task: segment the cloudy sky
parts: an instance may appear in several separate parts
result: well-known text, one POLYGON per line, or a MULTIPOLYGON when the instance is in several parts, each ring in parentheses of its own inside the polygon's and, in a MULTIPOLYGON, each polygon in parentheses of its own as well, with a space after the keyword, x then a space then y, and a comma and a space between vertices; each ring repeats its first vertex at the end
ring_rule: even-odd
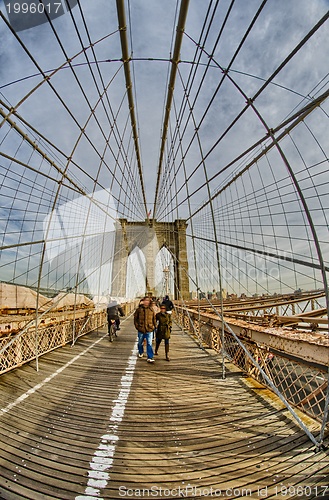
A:
MULTIPOLYGON (((72 247, 78 247, 76 228, 82 226, 82 238, 99 237, 99 224, 108 229, 108 217, 114 223, 115 216, 144 221, 147 211, 153 215, 155 201, 157 220, 169 222, 178 218, 187 218, 191 276, 195 280, 195 261, 202 269, 202 289, 218 288, 218 258, 223 263, 224 288, 240 293, 322 285, 324 262, 328 262, 328 180, 328 103, 322 95, 328 90, 328 0, 226 0, 218 1, 192 0, 186 2, 187 14, 161 171, 159 176, 159 159, 169 75, 181 2, 174 0, 125 0, 132 84, 146 197, 145 207, 131 128, 115 0, 80 0, 73 10, 49 22, 13 33, 8 25, 4 2, 0 1, 2 16, 0 24, 0 84, 2 117, 8 117, 1 129, 1 223, 3 235, 1 264, 2 280, 38 283, 41 258, 42 276, 60 287, 76 285, 64 261, 50 270, 49 249, 63 249, 63 240, 72 247), (44 221, 58 220, 58 210, 65 205, 67 222, 61 222, 60 230, 52 223, 48 229, 48 255, 43 253, 44 221), (86 196, 93 208, 85 211, 87 220, 97 219, 95 234, 91 234, 90 225, 72 200, 86 196), (298 124, 299 113, 315 99, 320 99, 319 107, 298 124), (272 130, 281 147, 274 147, 268 131, 272 130), (37 143, 38 149, 33 149, 29 141, 37 143)), ((20 11, 21 27, 28 26, 29 20, 20 11)))

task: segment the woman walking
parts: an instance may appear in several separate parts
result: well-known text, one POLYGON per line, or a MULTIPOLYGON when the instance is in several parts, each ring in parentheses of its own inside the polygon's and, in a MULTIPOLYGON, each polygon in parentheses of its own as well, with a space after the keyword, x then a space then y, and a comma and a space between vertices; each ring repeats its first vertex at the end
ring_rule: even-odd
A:
POLYGON ((167 313, 166 306, 161 304, 160 308, 160 312, 156 314, 156 320, 157 324, 156 333, 156 345, 155 354, 158 355, 158 349, 162 340, 164 340, 165 348, 166 360, 170 362, 169 353, 169 341, 171 332, 172 324, 171 315, 167 313))

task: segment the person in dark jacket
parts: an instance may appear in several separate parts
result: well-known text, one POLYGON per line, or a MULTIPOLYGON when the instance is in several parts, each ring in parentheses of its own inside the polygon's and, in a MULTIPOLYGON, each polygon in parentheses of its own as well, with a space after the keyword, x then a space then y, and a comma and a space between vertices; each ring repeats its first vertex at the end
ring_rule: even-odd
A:
POLYGON ((153 333, 156 327, 156 323, 155 314, 153 310, 150 306, 150 297, 145 297, 142 303, 136 310, 134 314, 134 325, 137 330, 138 334, 138 345, 139 357, 143 357, 143 345, 144 339, 146 339, 147 345, 147 361, 153 364, 154 360, 153 358, 154 356, 152 345, 152 341, 153 333))
POLYGON ((124 317, 125 315, 123 310, 121 306, 115 299, 111 299, 107 307, 108 330, 110 333, 111 320, 115 320, 116 324, 117 330, 120 330, 120 320, 119 316, 124 317))
POLYGON ((163 300, 161 305, 165 305, 167 313, 171 314, 173 309, 174 309, 174 305, 172 301, 170 299, 168 295, 166 295, 163 300))
POLYGON ((169 353, 169 341, 171 333, 172 326, 172 322, 171 315, 167 313, 166 306, 161 304, 160 308, 160 312, 156 314, 157 327, 156 332, 156 345, 155 354, 158 355, 158 349, 160 345, 162 340, 164 340, 165 348, 166 360, 170 362, 169 353))

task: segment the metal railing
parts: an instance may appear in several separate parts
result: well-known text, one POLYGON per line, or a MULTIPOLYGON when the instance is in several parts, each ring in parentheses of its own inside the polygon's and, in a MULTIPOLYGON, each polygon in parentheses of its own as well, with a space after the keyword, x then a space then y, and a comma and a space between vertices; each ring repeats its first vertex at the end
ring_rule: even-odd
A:
POLYGON ((37 329, 37 336, 35 326, 33 325, 25 330, 22 334, 18 333, 10 337, 6 336, 0 337, 0 374, 4 373, 12 369, 16 368, 68 343, 74 342, 75 339, 96 329, 103 327, 106 321, 106 311, 86 311, 81 317, 64 319, 63 317, 57 321, 43 326, 39 325, 37 329))
MULTIPOLYGON (((301 357, 295 354, 289 354, 286 349, 281 350, 273 348, 270 341, 261 343, 246 337, 245 332, 238 333, 235 327, 235 333, 226 322, 224 330, 224 340, 221 326, 206 314, 182 307, 176 306, 175 318, 181 328, 193 335, 201 346, 211 348, 222 355, 222 357, 233 363, 251 377, 272 390, 279 396, 289 409, 289 405, 298 409, 304 414, 321 423, 323 427, 327 426, 328 422, 325 416, 325 408, 328 389, 328 366, 323 361, 323 357, 319 362, 301 357)), ((309 436, 317 446, 322 444, 322 439, 316 441, 310 433, 309 436)), ((322 348, 329 351, 329 345, 322 348)))
MULTIPOLYGON (((41 321, 39 320, 36 327, 37 320, 28 322, 20 331, 7 335, 0 336, 0 375, 33 360, 38 360, 39 357, 53 350, 70 343, 74 344, 78 338, 100 328, 103 328, 107 323, 106 309, 87 309, 83 310, 64 311, 61 313, 44 315, 41 321)), ((124 304, 125 312, 128 316, 134 309, 137 303, 133 302, 124 304)))

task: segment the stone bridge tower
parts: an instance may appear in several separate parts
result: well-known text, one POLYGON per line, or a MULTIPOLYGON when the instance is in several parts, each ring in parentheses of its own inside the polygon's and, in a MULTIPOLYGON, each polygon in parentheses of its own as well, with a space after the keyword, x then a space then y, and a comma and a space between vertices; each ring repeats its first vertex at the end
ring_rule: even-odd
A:
POLYGON ((136 246, 143 252, 146 262, 146 279, 145 288, 148 293, 155 293, 155 260, 158 253, 163 247, 167 248, 173 257, 175 285, 175 299, 189 299, 188 261, 187 256, 186 233, 187 224, 185 220, 179 219, 171 223, 167 222, 158 222, 153 219, 147 219, 143 222, 130 222, 125 219, 119 219, 117 222, 114 253, 114 258, 111 294, 115 296, 124 296, 126 291, 127 267, 128 257, 136 246))

